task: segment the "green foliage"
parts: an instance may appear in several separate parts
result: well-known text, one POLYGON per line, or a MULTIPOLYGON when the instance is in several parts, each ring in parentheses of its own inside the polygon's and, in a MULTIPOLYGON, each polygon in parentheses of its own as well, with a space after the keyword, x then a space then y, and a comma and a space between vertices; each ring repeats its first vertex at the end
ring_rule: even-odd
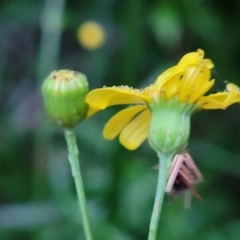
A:
MULTIPOLYGON (((239 70, 240 36, 238 32, 240 21, 240 3, 236 0, 230 2, 210 1, 137 1, 105 0, 77 1, 49 0, 41 1, 19 0, 5 1, 0 2, 0 135, 1 139, 0 152, 0 239, 9 240, 15 239, 54 240, 84 239, 80 216, 77 210, 77 200, 69 165, 67 159, 67 150, 62 131, 51 122, 43 111, 40 91, 43 80, 55 69, 72 69, 83 73, 88 77, 90 89, 107 85, 128 85, 136 87, 142 87, 147 85, 166 68, 176 63, 183 54, 201 47, 205 52, 207 57, 212 59, 215 64, 216 91, 221 90, 225 80, 240 85, 239 70), (101 49, 91 52, 84 49, 77 41, 77 28, 86 20, 94 20, 102 24, 107 33, 107 41, 101 49)), ((119 145, 117 140, 109 142, 103 139, 101 132, 106 121, 116 112, 117 107, 96 114, 76 128, 80 152, 81 163, 91 223, 96 240, 112 239, 117 240, 127 240, 146 239, 152 208, 158 173, 151 167, 157 164, 157 157, 146 143, 134 152, 129 152, 119 145)), ((223 111, 206 111, 195 114, 192 119, 189 149, 204 176, 204 181, 197 186, 199 193, 204 199, 200 201, 193 199, 191 209, 184 210, 182 197, 177 198, 172 202, 166 196, 159 228, 159 239, 178 240, 235 240, 239 238, 240 232, 239 188, 240 182, 240 151, 238 139, 240 135, 240 108, 238 104, 223 111)))

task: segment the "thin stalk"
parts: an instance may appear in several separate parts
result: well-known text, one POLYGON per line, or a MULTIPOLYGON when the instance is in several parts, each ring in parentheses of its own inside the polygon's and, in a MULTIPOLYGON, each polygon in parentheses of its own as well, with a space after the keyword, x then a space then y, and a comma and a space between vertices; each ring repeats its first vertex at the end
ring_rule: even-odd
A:
POLYGON ((82 216, 83 228, 84 228, 85 236, 87 240, 92 240, 92 235, 90 227, 89 219, 87 209, 85 196, 83 183, 81 173, 79 161, 78 157, 79 153, 75 135, 73 129, 68 129, 66 130, 65 131, 65 136, 67 143, 69 155, 68 156, 71 167, 72 175, 74 179, 77 192, 79 208, 82 216))
POLYGON ((149 230, 148 240, 156 240, 157 235, 158 225, 160 217, 163 200, 164 198, 166 185, 170 167, 173 155, 169 154, 164 154, 158 153, 159 161, 159 171, 157 187, 155 198, 154 206, 151 218, 149 230))

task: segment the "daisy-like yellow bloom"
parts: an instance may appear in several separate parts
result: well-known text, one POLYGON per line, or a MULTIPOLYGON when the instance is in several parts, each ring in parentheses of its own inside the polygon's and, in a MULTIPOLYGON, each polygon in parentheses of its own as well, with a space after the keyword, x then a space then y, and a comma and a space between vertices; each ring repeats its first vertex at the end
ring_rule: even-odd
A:
POLYGON ((82 46, 88 50, 95 50, 99 48, 105 43, 106 37, 106 33, 102 25, 101 25, 97 22, 93 21, 89 21, 84 23, 78 28, 77 34, 77 38, 79 42, 82 46))
POLYGON ((190 128, 190 115, 197 109, 224 109, 235 101, 238 90, 236 86, 232 84, 228 84, 226 90, 214 94, 204 95, 214 86, 214 80, 211 80, 211 70, 214 65, 210 59, 204 59, 204 53, 201 49, 184 55, 177 65, 170 68, 161 74, 153 84, 143 89, 134 89, 128 86, 110 87, 105 87, 93 90, 87 94, 86 101, 90 105, 89 116, 98 111, 114 105, 126 104, 130 106, 120 111, 111 118, 104 127, 103 134, 105 138, 111 140, 118 136, 122 145, 131 150, 137 149, 148 136, 149 142, 152 147, 159 152, 174 153, 186 146, 188 140, 190 128))

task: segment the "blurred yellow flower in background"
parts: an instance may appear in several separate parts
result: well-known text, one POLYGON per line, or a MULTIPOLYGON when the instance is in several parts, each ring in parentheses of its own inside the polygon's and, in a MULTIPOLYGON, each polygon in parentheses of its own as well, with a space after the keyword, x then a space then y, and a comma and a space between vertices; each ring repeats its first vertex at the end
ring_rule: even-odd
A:
POLYGON ((79 42, 85 49, 90 50, 95 50, 99 48, 105 43, 106 39, 106 34, 105 30, 102 25, 101 26, 98 22, 92 21, 88 21, 80 25, 77 31, 77 38, 79 42))

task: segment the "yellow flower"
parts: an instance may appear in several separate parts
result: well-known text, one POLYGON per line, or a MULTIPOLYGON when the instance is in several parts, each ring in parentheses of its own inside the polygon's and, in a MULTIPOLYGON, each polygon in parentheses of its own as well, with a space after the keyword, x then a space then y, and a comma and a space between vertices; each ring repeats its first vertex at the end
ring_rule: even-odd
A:
POLYGON ((109 106, 125 104, 132 105, 120 111, 111 118, 104 127, 103 134, 105 138, 110 140, 115 138, 120 134, 119 140, 127 149, 132 150, 137 149, 148 136, 149 140, 151 146, 158 151, 167 152, 174 152, 186 146, 189 135, 190 121, 190 116, 195 109, 224 109, 228 106, 236 101, 236 97, 238 90, 236 86, 228 83, 226 91, 208 95, 204 95, 214 84, 214 80, 210 80, 210 69, 214 66, 211 60, 204 58, 204 53, 201 49, 184 55, 177 65, 170 68, 161 74, 153 84, 143 89, 134 89, 128 86, 110 87, 104 87, 100 89, 95 89, 88 93, 86 100, 92 110, 88 112, 88 116, 109 106))
POLYGON ((81 45, 88 50, 95 50, 101 47, 105 42, 106 38, 106 34, 104 28, 98 23, 94 21, 90 21, 83 23, 78 29, 77 34, 77 38, 81 45))

